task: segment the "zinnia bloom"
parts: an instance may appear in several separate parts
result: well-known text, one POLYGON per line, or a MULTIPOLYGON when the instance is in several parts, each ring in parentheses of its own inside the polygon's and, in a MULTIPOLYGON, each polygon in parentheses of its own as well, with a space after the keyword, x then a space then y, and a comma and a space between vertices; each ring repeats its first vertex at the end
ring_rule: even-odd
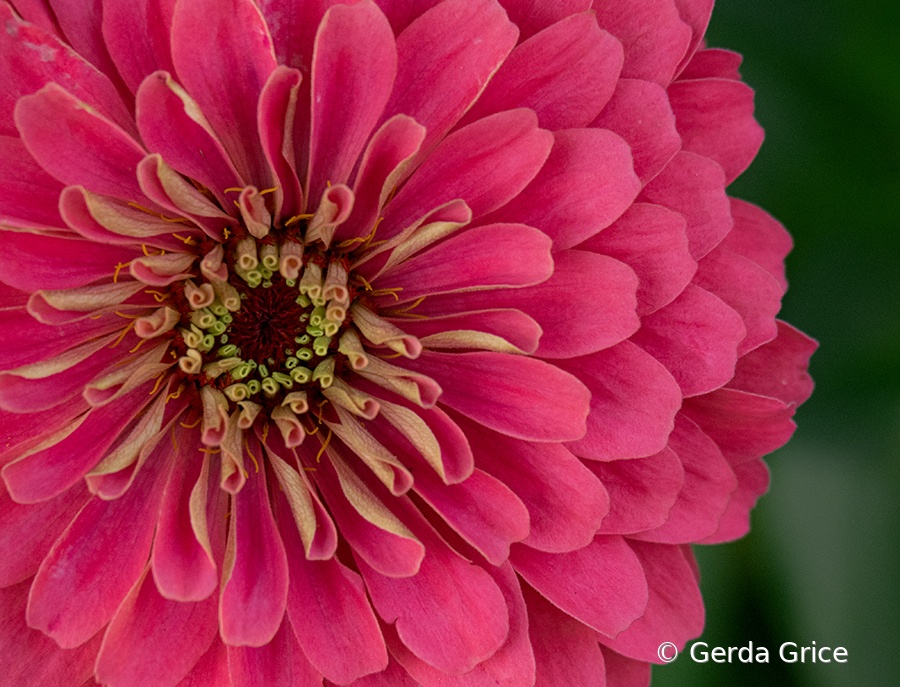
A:
POLYGON ((683 643, 701 632, 704 614, 690 544, 726 541, 746 533, 750 508, 768 484, 762 455, 785 443, 793 430, 791 415, 812 389, 804 369, 815 344, 775 317, 785 286, 783 263, 791 239, 763 210, 726 196, 725 187, 749 164, 763 138, 735 54, 702 46, 711 0, 270 0, 14 0, 0 3, 0 282, 0 465, 0 666, 6 684, 29 686, 198 687, 644 685, 661 642, 683 643))

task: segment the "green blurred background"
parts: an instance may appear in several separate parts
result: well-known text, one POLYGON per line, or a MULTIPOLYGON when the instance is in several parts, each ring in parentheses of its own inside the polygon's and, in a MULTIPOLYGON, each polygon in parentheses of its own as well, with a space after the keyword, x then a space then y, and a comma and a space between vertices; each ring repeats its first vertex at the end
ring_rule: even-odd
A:
POLYGON ((754 512, 751 533, 740 542, 698 549, 708 624, 700 640, 714 646, 765 645, 770 651, 769 665, 695 663, 685 654, 669 665, 654 667, 654 687, 770 685, 812 687, 900 684, 900 448, 900 4, 893 0, 718 0, 708 33, 709 46, 730 48, 744 54, 743 77, 756 91, 756 113, 768 136, 753 166, 729 188, 730 194, 759 204, 784 223, 795 239, 795 250, 788 260, 789 289, 781 316, 821 342, 810 366, 817 390, 795 416, 799 427, 789 445, 769 457, 772 485, 754 512), (786 640, 809 646, 814 639, 818 646, 847 647, 848 664, 782 663, 776 649, 786 640))

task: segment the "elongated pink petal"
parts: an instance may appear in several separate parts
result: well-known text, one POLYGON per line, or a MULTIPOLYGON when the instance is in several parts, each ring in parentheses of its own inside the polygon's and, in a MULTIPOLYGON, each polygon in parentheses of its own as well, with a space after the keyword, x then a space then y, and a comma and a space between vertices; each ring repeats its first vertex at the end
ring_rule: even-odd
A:
POLYGON ((606 679, 603 655, 597 642, 595 631, 558 609, 539 593, 527 586, 524 590, 528 611, 530 636, 535 655, 537 684, 556 685, 596 685, 603 687, 609 684, 606 679))
POLYGON ((226 647, 219 639, 215 638, 212 644, 205 654, 200 658, 191 671, 176 687, 219 687, 231 685, 228 657, 226 647))
POLYGON ((697 269, 697 263, 689 254, 686 230, 686 222, 682 216, 661 206, 644 203, 635 203, 614 223, 579 246, 579 248, 608 255, 626 264, 634 270, 639 280, 637 292, 637 313, 642 316, 650 313, 669 303, 679 295, 691 280, 697 269))
POLYGON ((589 469, 595 473, 609 493, 610 509, 600 528, 600 532, 606 534, 628 534, 658 527, 664 523, 684 483, 684 472, 681 462, 672 450, 667 447, 656 454, 645 458, 587 463, 589 469))
POLYGON ((270 37, 263 18, 256 4, 251 0, 198 0, 176 5, 172 28, 172 57, 179 80, 197 103, 221 142, 242 179, 262 189, 270 187, 271 175, 257 132, 257 103, 266 81, 277 66, 270 37))
POLYGON ((47 202, 47 198, 55 198, 64 186, 44 171, 34 160, 28 152, 19 138, 2 135, 0 139, 0 184, 5 191, 0 198, 0 218, 17 226, 42 226, 63 227, 64 224, 55 205, 47 202))
POLYGON ((677 75, 690 60, 702 41, 709 22, 715 0, 674 0, 682 21, 692 28, 692 36, 690 44, 676 72, 677 75))
POLYGON ((102 22, 102 32, 105 45, 122 79, 132 92, 136 92, 143 78, 157 70, 173 71, 169 40, 174 12, 175 0, 111 0, 103 3, 102 22))
POLYGON ((118 83, 119 76, 107 50, 101 28, 103 9, 102 0, 88 0, 78 3, 71 3, 64 0, 47 0, 68 43, 102 72, 118 83))
POLYGON ((276 185, 276 204, 275 221, 286 220, 295 215, 300 214, 303 201, 303 194, 297 174, 296 164, 290 132, 293 131, 298 93, 302 79, 301 72, 280 66, 272 72, 261 94, 258 108, 259 130, 262 145, 267 159, 272 169, 276 185))
POLYGON ((739 315, 716 296, 694 285, 690 285, 672 303, 644 318, 642 328, 631 340, 664 364, 679 384, 685 397, 700 394, 724 385, 733 375, 737 348, 747 332, 739 315))
POLYGON ((53 547, 43 562, 32 586, 28 609, 28 624, 53 637, 62 647, 75 647, 90 638, 111 619, 131 588, 141 576, 149 555, 156 522, 155 518, 163 486, 161 466, 148 464, 138 473, 135 483, 122 497, 112 501, 104 501, 95 497, 86 505, 53 547))
POLYGON ((783 289, 787 290, 787 282, 785 276, 784 260, 794 244, 791 237, 782 225, 760 208, 744 201, 731 198, 731 211, 734 221, 734 228, 723 240, 720 245, 753 261, 772 275, 779 283, 783 289))
POLYGON ((750 512, 755 505, 758 498, 766 492, 769 484, 769 473, 766 465, 761 459, 754 459, 742 463, 732 468, 738 481, 738 487, 731 497, 727 509, 719 521, 719 527, 715 534, 702 540, 701 543, 719 543, 734 540, 744 536, 750 529, 750 512))
POLYGON ((231 687, 257 687, 263 685, 271 685, 281 687, 322 687, 322 676, 315 670, 305 656, 291 630, 289 621, 286 616, 272 640, 259 648, 229 645, 227 649, 230 680, 231 687))
POLYGON ((212 597, 196 603, 187 603, 165 599, 158 591, 151 576, 145 572, 119 607, 105 634, 103 644, 97 658, 96 677, 100 682, 116 687, 125 687, 137 684, 148 687, 171 687, 184 678, 212 644, 218 630, 216 598, 212 597))
POLYGON ((520 544, 513 547, 511 561, 517 572, 542 595, 560 609, 606 636, 614 636, 630 625, 645 609, 648 597, 647 584, 640 562, 623 538, 618 536, 598 535, 588 546, 568 553, 556 554, 540 552, 520 544))
POLYGON ((83 103, 55 84, 49 84, 34 94, 21 98, 16 105, 14 115, 17 127, 28 150, 45 170, 66 185, 82 185, 93 192, 110 195, 130 202, 144 198, 136 179, 137 165, 147 152, 128 134, 108 119, 86 107, 83 103))
POLYGON ((397 661, 391 660, 385 670, 380 672, 371 674, 353 682, 351 687, 421 687, 397 661))
POLYGON ((428 151, 449 132, 480 93, 515 44, 519 31, 508 19, 502 7, 494 0, 445 0, 423 14, 399 34, 397 41, 398 62, 397 75, 391 100, 385 109, 384 120, 396 114, 407 114, 426 128, 427 134, 421 150, 428 151))
POLYGON ((604 658, 606 672, 607 684, 625 687, 649 687, 651 680, 651 666, 649 662, 635 660, 626 657, 601 644, 601 648, 604 658))
POLYGON ((91 676, 95 657, 102 638, 101 632, 80 646, 70 649, 61 649, 55 641, 38 630, 25 626, 23 622, 31 579, 0 589, 0 662, 0 669, 6 681, 19 687, 41 687, 65 683, 79 684, 91 676))
MULTIPOLYGON (((233 496, 229 548, 225 557, 234 556, 233 564, 226 560, 220 603, 220 622, 222 638, 230 645, 262 646, 271 641, 280 628, 284 614, 288 589, 288 569, 285 549, 272 514, 266 490, 265 468, 251 474, 242 490, 233 496)), ((255 447, 246 449, 260 455, 258 442, 255 447)))
POLYGON ((686 641, 699 635, 702 630, 704 621, 704 610, 702 600, 692 566, 687 559, 692 556, 689 548, 631 541, 630 545, 640 561, 645 573, 650 593, 645 613, 628 628, 614 638, 598 634, 600 641, 623 655, 649 662, 660 662, 658 651, 660 644, 667 641, 675 643, 679 651, 684 648, 686 641))
POLYGON ((494 75, 474 106, 460 122, 466 124, 493 113, 518 107, 530 107, 538 116, 540 126, 550 130, 584 127, 597 116, 614 91, 623 60, 621 44, 598 25, 594 14, 585 12, 565 18, 528 39, 513 50, 494 75))
POLYGON ((454 354, 437 353, 428 351, 408 365, 436 380, 444 391, 439 400, 447 406, 485 426, 510 436, 535 441, 563 441, 577 439, 584 435, 589 396, 587 389, 572 376, 543 361, 501 353, 485 352, 454 354), (472 387, 472 379, 481 380, 478 389, 472 387))
POLYGON ((633 157, 634 171, 644 184, 651 180, 681 148, 681 139, 675 127, 675 119, 665 89, 651 81, 624 78, 619 80, 615 92, 600 115, 593 121, 592 126, 608 129, 618 134, 630 145, 633 157), (633 117, 635 111, 641 111, 641 117, 633 117))
POLYGON ((34 505, 24 505, 14 502, 5 490, 0 495, 0 547, 5 553, 0 565, 0 587, 11 585, 34 575, 55 541, 59 537, 89 498, 89 494, 83 485, 79 485, 55 498, 34 505))
POLYGON ((536 227, 553 239, 554 252, 569 248, 596 234, 622 215, 632 203, 641 187, 633 172, 631 150, 623 140, 611 132, 598 129, 574 129, 555 132, 553 148, 544 166, 526 189, 510 202, 481 221, 514 221, 536 227))
POLYGON ((539 0, 500 0, 500 4, 505 8, 510 18, 521 30, 520 41, 524 40, 538 32, 573 14, 589 11, 591 4, 591 0, 560 0, 556 2, 550 3, 539 0))
POLYGON ((328 10, 318 30, 312 64, 312 98, 310 156, 307 190, 310 205, 315 207, 328 181, 333 185, 347 182, 354 165, 389 99, 397 69, 397 51, 392 31, 386 19, 373 1, 365 0, 352 6, 338 5, 328 10))
POLYGON ((577 455, 593 460, 610 460, 651 455, 663 449, 682 399, 679 387, 669 372, 651 356, 629 341, 624 341, 615 346, 588 356, 561 361, 560 366, 574 375, 591 390, 591 413, 587 420, 588 431, 584 438, 568 444, 568 448, 577 455))

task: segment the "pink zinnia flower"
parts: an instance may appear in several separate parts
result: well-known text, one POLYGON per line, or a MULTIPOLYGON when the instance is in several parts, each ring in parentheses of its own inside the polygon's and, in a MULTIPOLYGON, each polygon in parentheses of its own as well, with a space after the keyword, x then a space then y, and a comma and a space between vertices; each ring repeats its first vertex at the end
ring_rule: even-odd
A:
POLYGON ((784 289, 783 259, 792 242, 781 226, 758 208, 726 196, 724 187, 749 164, 763 138, 735 54, 702 46, 712 0, 380 0, 47 0, 0 3, 0 223, 0 461, 4 485, 0 508, 0 667, 6 684, 134 687, 357 685, 361 687, 643 685, 661 642, 683 643, 701 632, 704 615, 690 543, 720 542, 746 533, 749 510, 768 484, 762 456, 789 439, 792 413, 812 389, 804 368, 815 344, 775 317, 784 289))

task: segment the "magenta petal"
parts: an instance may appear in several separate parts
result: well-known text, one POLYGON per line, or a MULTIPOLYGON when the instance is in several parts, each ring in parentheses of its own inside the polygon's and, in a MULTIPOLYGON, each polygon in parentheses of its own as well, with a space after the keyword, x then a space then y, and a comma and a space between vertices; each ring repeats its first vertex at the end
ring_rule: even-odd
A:
POLYGON ((524 590, 528 610, 529 632, 535 656, 537 685, 588 685, 599 687, 615 687, 613 683, 609 683, 606 679, 603 655, 596 639, 595 631, 558 609, 539 593, 526 586, 524 590))
POLYGON ((647 583, 639 560, 621 536, 598 535, 588 546, 571 552, 556 554, 540 552, 523 545, 514 545, 510 559, 517 572, 542 595, 560 609, 594 629, 608 636, 615 636, 642 614, 647 604, 647 583))
POLYGON ((752 351, 738 360, 734 376, 727 386, 731 388, 780 399, 786 403, 800 404, 809 398, 813 388, 813 382, 807 371, 809 359, 818 346, 816 342, 786 323, 776 320, 778 334, 775 339, 752 351))
POLYGON ((481 221, 507 221, 524 223, 538 228, 553 239, 554 251, 570 248, 592 236, 621 216, 629 208, 640 189, 640 183, 633 173, 631 150, 621 138, 611 132, 597 129, 555 131, 553 148, 544 166, 526 189, 510 202, 481 221))
POLYGON ((0 587, 11 585, 34 575, 53 544, 87 501, 90 495, 84 485, 80 485, 52 499, 31 505, 24 505, 14 502, 4 488, 0 496, 0 550, 5 552, 0 564, 0 587))
POLYGON ((699 543, 710 544, 731 541, 742 537, 749 531, 750 525, 749 515, 758 498, 766 492, 769 482, 769 473, 765 463, 759 459, 744 462, 732 468, 738 481, 738 487, 732 495, 727 508, 719 522, 719 527, 715 534, 700 541, 699 543))
POLYGON ((688 640, 696 637, 702 632, 704 621, 704 607, 690 558, 690 548, 630 541, 631 547, 637 555, 644 570, 650 592, 646 610, 629 628, 614 638, 599 635, 599 639, 617 652, 643 661, 660 662, 658 650, 662 642, 674 642, 680 652, 688 640))
POLYGON ((518 109, 487 117, 455 132, 443 140, 385 209, 384 229, 390 237, 440 206, 453 200, 462 199, 472 211, 473 218, 479 217, 503 205, 520 193, 533 179, 546 161, 553 143, 553 134, 537 128, 536 116, 530 110, 518 109))
POLYGON ((81 511, 44 560, 32 586, 27 616, 28 624, 51 636, 63 647, 74 647, 90 638, 112 618, 121 603, 144 570, 149 556, 156 523, 156 515, 164 482, 161 466, 148 464, 139 471, 131 488, 121 497, 110 502, 95 497, 81 511))
POLYGON ((651 666, 649 662, 635 660, 626 657, 601 644, 601 649, 604 657, 606 673, 607 684, 619 687, 649 687, 651 680, 651 666))
POLYGON ((447 331, 468 330, 483 332, 502 338, 526 353, 534 353, 538 346, 542 331, 535 320, 519 310, 513 309, 495 309, 442 316, 438 315, 430 316, 426 319, 409 319, 398 317, 392 321, 406 333, 420 338, 447 331))
POLYGON ((226 646, 216 637, 206 653, 202 656, 188 675, 182 681, 178 683, 177 687, 231 687, 231 681, 226 646))
POLYGON ((71 487, 96 465, 123 430, 153 398, 148 393, 149 385, 145 384, 112 403, 92 410, 85 419, 76 421, 77 428, 57 443, 4 466, 2 474, 12 497, 20 503, 33 503, 54 497, 71 487))
POLYGON ((140 685, 144 687, 171 687, 185 677, 208 649, 217 635, 218 626, 216 598, 212 597, 198 603, 186 603, 165 599, 158 592, 151 576, 146 574, 136 583, 118 609, 105 634, 103 644, 97 658, 96 677, 100 683, 112 685, 140 685))
POLYGON ((590 393, 577 379, 546 362, 514 355, 490 352, 449 354, 426 351, 416 361, 408 363, 410 368, 434 378, 443 390, 440 402, 483 425, 507 435, 533 441, 565 441, 580 438, 584 435, 590 393))
POLYGON ((65 226, 56 206, 47 200, 58 196, 64 186, 44 171, 31 156, 20 139, 12 136, 0 136, 0 186, 5 190, 0 197, 0 217, 4 222, 19 226, 39 226, 61 227, 65 226))
POLYGON ((720 245, 753 261, 772 275, 779 283, 784 291, 788 288, 785 276, 784 260, 794 244, 791 237, 782 225, 760 208, 744 201, 731 198, 731 210, 734 221, 734 228, 723 240, 720 245))
POLYGON ((509 629, 508 611, 505 600, 496 583, 481 567, 471 564, 446 545, 424 520, 411 512, 408 519, 416 523, 407 522, 429 551, 416 575, 403 578, 388 578, 371 569, 364 561, 356 559, 378 613, 385 622, 396 623, 396 629, 402 641, 416 656, 444 672, 458 674, 467 672, 496 652, 506 640, 509 629))
MULTIPOLYGON (((231 526, 220 600, 220 619, 222 639, 231 645, 262 646, 271 641, 279 629, 284 615, 288 590, 288 572, 286 552, 271 511, 266 486, 265 469, 250 474, 244 487, 232 499, 231 526), (233 555, 233 563, 228 559, 233 555)), ((251 441, 248 447, 255 455, 260 455, 259 443, 251 441)))
POLYGON ((606 534, 628 534, 657 527, 664 523, 684 483, 684 472, 681 462, 672 450, 667 447, 658 453, 645 458, 588 463, 588 467, 595 473, 609 493, 610 503, 609 513, 603 521, 599 532, 606 534))
POLYGON ((175 0, 105 0, 103 4, 102 29, 104 42, 116 67, 124 82, 132 92, 136 92, 143 78, 157 70, 173 71, 169 42, 175 5, 175 0))
POLYGON ((26 580, 15 585, 0 588, 0 670, 6 683, 18 687, 47 687, 51 685, 80 684, 85 680, 91 680, 94 662, 102 637, 100 632, 89 641, 73 649, 61 649, 55 641, 38 630, 24 626, 23 622, 31 580, 26 580))
POLYGON ((289 621, 286 616, 272 640, 259 648, 231 645, 227 646, 230 681, 231 687, 260 687, 264 686, 281 687, 322 687, 322 677, 308 661, 291 630, 289 621))
POLYGON ((297 97, 302 79, 301 72, 280 65, 271 74, 261 94, 258 107, 259 130, 262 145, 267 159, 272 169, 276 185, 276 221, 285 220, 301 212, 303 201, 303 194, 298 177, 290 133, 293 128, 297 97))
POLYGON ((721 168, 712 160, 687 151, 680 151, 643 190, 639 199, 662 205, 683 215, 687 221, 687 231, 690 253, 695 260, 701 258, 722 241, 733 227, 729 201, 724 190, 724 174, 721 168))
POLYGON ((35 94, 23 97, 17 103, 14 114, 17 127, 27 148, 44 170, 66 185, 81 185, 92 191, 131 201, 144 198, 135 176, 137 165, 147 153, 128 133, 55 84, 49 84, 35 94))
POLYGON ((645 317, 640 330, 631 340, 663 363, 679 384, 685 397, 712 391, 728 382, 733 377, 737 349, 746 333, 742 320, 736 312, 716 296, 692 284, 687 287, 672 303, 645 317))
POLYGON ((65 0, 47 0, 59 25, 62 35, 66 35, 66 40, 77 52, 88 60, 99 70, 118 83, 118 74, 111 60, 104 42, 101 27, 103 8, 102 0, 88 0, 84 2, 72 3, 65 0))
POLYGON ((542 291, 546 286, 546 281, 554 275, 554 261, 550 254, 551 243, 546 235, 534 228, 516 224, 496 224, 467 230, 450 237, 436 246, 417 255, 402 263, 388 274, 379 276, 373 285, 379 289, 402 289, 398 296, 401 302, 413 301, 422 296, 488 287, 527 286, 545 282, 539 287, 542 291))
POLYGON ((717 531, 720 519, 727 507, 731 496, 737 486, 737 481, 732 470, 715 443, 692 422, 680 415, 669 441, 669 446, 678 456, 684 471, 684 483, 665 523, 659 527, 631 535, 634 539, 671 544, 688 543, 702 539, 717 531))
POLYGON ((681 139, 675 127, 675 120, 666 91, 660 86, 650 81, 623 78, 619 80, 616 90, 606 107, 591 125, 611 130, 623 138, 631 147, 635 172, 644 184, 651 180, 681 148, 681 139), (636 111, 642 112, 640 117, 633 116, 636 111))
POLYGON ((392 97, 385 110, 385 119, 396 114, 407 114, 428 131, 421 150, 428 151, 455 125, 477 97, 515 44, 519 29, 508 20, 502 7, 494 0, 446 0, 423 14, 397 37, 398 68, 392 97))
POLYGON ((682 138, 684 149, 711 158, 721 165, 726 175, 726 183, 730 183, 749 166, 763 141, 763 131, 753 116, 753 92, 747 85, 737 81, 716 78, 675 82, 668 89, 670 103, 675 114, 678 131, 682 138))
POLYGON ((391 660, 385 670, 383 671, 366 676, 357 680, 352 683, 351 687, 422 687, 417 681, 410 677, 406 670, 399 665, 395 660, 391 660))
POLYGON ((673 0, 629 0, 612 3, 595 0, 593 6, 598 22, 623 43, 625 55, 622 76, 656 82, 663 87, 667 86, 674 76, 678 65, 687 51, 691 38, 691 30, 682 20, 673 0))
POLYGON ((252 0, 196 0, 176 4, 172 30, 172 57, 179 80, 197 103, 232 160, 242 179, 262 189, 270 187, 271 175, 257 132, 257 104, 266 81, 277 66, 269 33, 259 9, 252 0))
POLYGON ((670 373, 650 355, 629 341, 624 341, 615 346, 588 356, 561 361, 560 366, 574 375, 591 390, 591 412, 587 421, 588 431, 584 438, 566 445, 572 452, 584 458, 603 461, 651 455, 663 449, 682 400, 680 389, 670 373))
POLYGON ((474 106, 464 117, 460 124, 469 123, 489 114, 519 107, 531 108, 537 115, 541 127, 552 130, 584 127, 597 116, 614 91, 622 63, 622 45, 598 26, 594 13, 583 12, 566 18, 543 30, 515 48, 496 72, 474 106))
POLYGON ((687 401, 683 410, 686 416, 695 421, 707 435, 717 443, 726 458, 733 466, 771 452, 785 444, 792 434, 796 426, 792 419, 796 406, 786 404, 777 399, 731 389, 719 389, 713 392, 687 401))
POLYGON ((676 75, 688 63, 703 40, 710 18, 715 0, 674 0, 674 4, 677 6, 679 14, 683 22, 690 26, 692 31, 692 36, 690 44, 677 70, 676 75))
POLYGON ((727 50, 712 48, 697 51, 679 75, 679 80, 686 80, 712 78, 719 78, 740 81, 741 77, 738 71, 743 59, 741 54, 727 50))
POLYGON ((312 64, 312 101, 309 169, 307 187, 308 203, 311 208, 316 207, 328 181, 333 185, 347 182, 351 172, 390 96, 397 69, 397 52, 391 27, 374 2, 365 1, 352 6, 338 5, 329 9, 318 29, 312 64))
POLYGON ((542 30, 571 15, 590 10, 591 0, 558 0, 554 2, 546 2, 542 0, 499 0, 500 4, 505 8, 511 20, 521 30, 520 41, 524 40, 542 30))
POLYGON ((686 230, 686 222, 682 216, 661 206, 635 202, 617 221, 579 246, 580 249, 590 250, 613 257, 631 267, 639 278, 637 293, 637 313, 642 316, 650 313, 669 303, 679 295, 691 280, 697 269, 697 263, 689 254, 686 230))

